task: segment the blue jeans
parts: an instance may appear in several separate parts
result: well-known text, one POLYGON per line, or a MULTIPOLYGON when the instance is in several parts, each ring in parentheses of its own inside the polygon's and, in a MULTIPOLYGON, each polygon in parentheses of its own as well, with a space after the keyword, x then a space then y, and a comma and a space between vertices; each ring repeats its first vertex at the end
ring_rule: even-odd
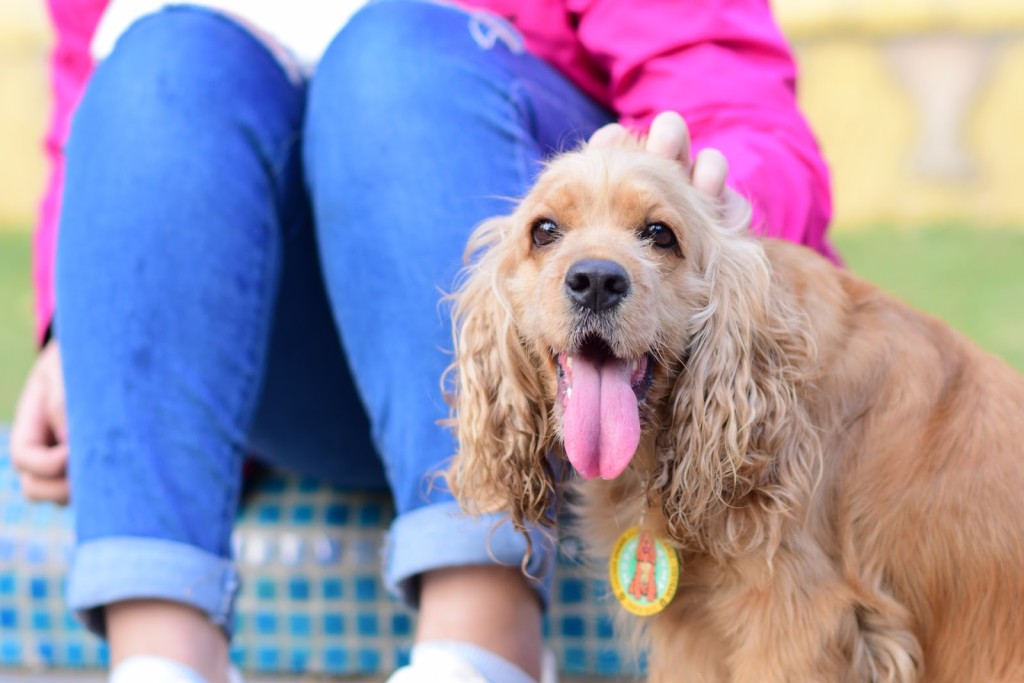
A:
MULTIPOLYGON (((228 19, 198 8, 171 8, 136 22, 96 71, 77 113, 66 154, 67 174, 58 256, 56 333, 63 353, 71 450, 70 472, 78 542, 69 580, 69 603, 102 631, 101 606, 126 599, 159 598, 192 605, 228 630, 238 579, 228 550, 245 454, 253 452, 275 465, 359 489, 390 487, 397 510, 386 553, 386 583, 415 605, 418 574, 445 566, 521 561, 526 542, 505 524, 492 535, 493 519, 467 519, 447 493, 427 484, 457 449, 451 435, 436 422, 448 414, 439 383, 451 346, 450 325, 438 292, 450 290, 468 233, 482 219, 511 210, 507 199, 525 192, 546 156, 585 137, 612 118, 552 68, 523 51, 518 37, 500 19, 435 3, 395 0, 368 4, 338 35, 308 83, 292 83, 264 46, 228 19)), ((553 551, 536 534, 531 572, 546 578, 553 564, 553 551)))

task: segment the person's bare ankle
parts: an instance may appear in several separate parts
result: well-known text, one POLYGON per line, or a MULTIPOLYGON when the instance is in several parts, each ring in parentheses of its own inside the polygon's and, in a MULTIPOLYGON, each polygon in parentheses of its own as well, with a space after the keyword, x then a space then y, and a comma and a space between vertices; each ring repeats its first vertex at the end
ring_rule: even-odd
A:
POLYGON ((420 605, 416 642, 457 641, 479 646, 513 663, 535 679, 539 679, 542 654, 541 608, 538 596, 518 568, 494 566, 464 566, 431 571, 421 576, 420 605))
POLYGON ((105 612, 112 668, 131 657, 144 656, 161 657, 181 663, 201 676, 209 683, 228 683, 229 660, 226 634, 200 611, 182 604, 156 600, 134 600, 107 605, 105 612))

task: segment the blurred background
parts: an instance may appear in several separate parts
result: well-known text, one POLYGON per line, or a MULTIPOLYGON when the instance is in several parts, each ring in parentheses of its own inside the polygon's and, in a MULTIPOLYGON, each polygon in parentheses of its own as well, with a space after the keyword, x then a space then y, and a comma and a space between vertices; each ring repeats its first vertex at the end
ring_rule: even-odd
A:
MULTIPOLYGON (((799 94, 833 171, 835 203, 834 236, 851 268, 917 306, 942 317, 1024 371, 1024 3, 1020 0, 775 0, 775 11, 796 49, 802 72, 799 94)), ((15 399, 34 354, 31 330, 30 236, 45 171, 41 145, 49 101, 45 60, 51 43, 43 0, 1 0, 0 5, 0 424, 10 424, 15 399)))

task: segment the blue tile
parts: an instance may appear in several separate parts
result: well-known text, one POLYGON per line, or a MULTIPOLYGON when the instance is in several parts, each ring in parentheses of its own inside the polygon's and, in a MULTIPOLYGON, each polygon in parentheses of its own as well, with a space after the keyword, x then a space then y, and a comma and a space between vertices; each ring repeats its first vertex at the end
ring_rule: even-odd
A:
POLYGON ((412 630, 412 621, 408 614, 401 613, 397 613, 392 616, 392 635, 399 637, 405 637, 410 635, 412 630))
POLYGON ((51 629, 52 623, 51 617, 48 612, 40 611, 34 611, 32 614, 32 629, 35 631, 47 631, 51 629))
POLYGON ((255 588, 256 595, 258 600, 267 601, 273 601, 276 597, 276 584, 273 580, 267 579, 258 579, 255 588))
POLYGON ((299 674, 308 671, 311 658, 311 654, 309 650, 302 648, 292 648, 289 656, 290 660, 290 672, 299 674))
POLYGON ((348 659, 348 653, 345 649, 339 648, 329 648, 324 651, 324 668, 327 673, 347 673, 348 659))
POLYGON ((340 635, 345 633, 343 616, 337 614, 327 614, 323 616, 323 630, 325 635, 340 635))
POLYGON ((378 618, 376 614, 364 613, 357 614, 357 633, 361 636, 375 636, 379 635, 379 631, 378 618))
POLYGON ((587 673, 586 660, 586 651, 580 648, 565 648, 564 655, 563 668, 565 672, 573 674, 587 673))
POLYGON ((278 648, 268 646, 258 648, 257 653, 257 659, 256 666, 259 671, 277 671, 280 652, 278 648))
POLYGON ((67 645, 66 654, 66 659, 69 665, 75 667, 81 667, 85 664, 84 652, 81 644, 75 643, 71 643, 67 645))
POLYGON ((618 652, 614 650, 602 650, 598 652, 597 661, 597 672, 601 675, 616 675, 622 673, 622 664, 620 656, 618 652))
POLYGON ((396 667, 402 667, 408 665, 411 659, 411 653, 409 649, 404 647, 397 647, 395 653, 396 667))
POLYGON ((573 637, 578 638, 586 635, 585 622, 580 616, 566 616, 561 619, 560 625, 561 635, 568 637, 573 637))
POLYGON ((0 662, 6 665, 12 666, 24 664, 22 660, 21 646, 20 643, 7 641, 0 644, 0 662))
POLYGON ((382 511, 381 506, 376 504, 368 504, 361 507, 359 513, 359 527, 366 528, 377 527, 381 525, 382 511))
POLYGON ((328 525, 338 525, 342 526, 347 525, 350 513, 348 504, 331 504, 327 506, 325 518, 328 525))
POLYGON ((311 633, 311 619, 309 615, 305 614, 291 614, 288 621, 289 636, 308 637, 311 633))
POLYGON ((97 648, 97 661, 101 667, 107 667, 109 664, 109 648, 105 642, 101 642, 97 648))
POLYGON ((279 523, 281 520, 281 508, 277 505, 263 505, 258 508, 257 515, 257 519, 260 524, 270 524, 279 523))
POLYGON ((9 561, 13 559, 15 551, 15 543, 9 538, 0 537, 0 561, 9 561))
POLYGON ((0 575, 0 596, 13 596, 16 592, 16 582, 15 577, 8 575, 0 575))
POLYGON ((380 668, 380 656, 378 651, 367 649, 361 649, 358 654, 358 670, 363 673, 377 673, 380 668))
POLYGON ((583 601, 585 588, 583 582, 577 579, 565 579, 561 581, 559 595, 559 601, 563 603, 572 604, 580 603, 583 601))
POLYGON ((11 608, 0 609, 0 628, 7 629, 17 627, 17 611, 11 608))
POLYGON ((343 581, 336 578, 328 578, 323 580, 322 585, 322 596, 324 600, 340 600, 343 596, 343 581))
POLYGON ((262 635, 274 635, 277 631, 277 615, 270 613, 263 612, 255 614, 255 628, 256 632, 262 635))
POLYGON ((364 577, 356 577, 355 582, 356 600, 363 602, 375 601, 377 597, 377 582, 375 578, 362 576, 364 577))
POLYGON ((614 638, 615 636, 613 619, 607 615, 601 615, 597 621, 597 634, 600 639, 604 640, 614 638))
POLYGON ((41 641, 37 643, 36 652, 38 659, 44 664, 49 666, 55 664, 55 655, 54 648, 51 642, 47 641, 41 641))
POLYGON ((310 596, 310 585, 307 579, 299 577, 295 577, 289 580, 288 587, 289 598, 294 601, 307 601, 310 596))
POLYGON ((48 594, 48 588, 46 580, 41 578, 34 578, 30 580, 30 595, 33 600, 38 600, 45 599, 48 594))
POLYGON ((292 509, 291 518, 291 522, 296 525, 303 526, 308 526, 314 521, 314 508, 310 505, 297 505, 292 509))

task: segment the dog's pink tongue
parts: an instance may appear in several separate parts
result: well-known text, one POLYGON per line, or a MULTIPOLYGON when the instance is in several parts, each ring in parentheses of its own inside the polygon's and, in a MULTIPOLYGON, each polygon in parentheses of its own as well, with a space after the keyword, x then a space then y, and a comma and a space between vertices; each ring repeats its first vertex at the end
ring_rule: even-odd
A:
POLYGON ((578 356, 573 358, 571 392, 568 396, 564 414, 563 430, 567 456, 574 467, 586 480, 599 476, 605 479, 614 479, 625 469, 636 452, 640 436, 639 414, 637 400, 630 382, 631 374, 628 361, 612 360, 599 365, 590 360, 578 356))

